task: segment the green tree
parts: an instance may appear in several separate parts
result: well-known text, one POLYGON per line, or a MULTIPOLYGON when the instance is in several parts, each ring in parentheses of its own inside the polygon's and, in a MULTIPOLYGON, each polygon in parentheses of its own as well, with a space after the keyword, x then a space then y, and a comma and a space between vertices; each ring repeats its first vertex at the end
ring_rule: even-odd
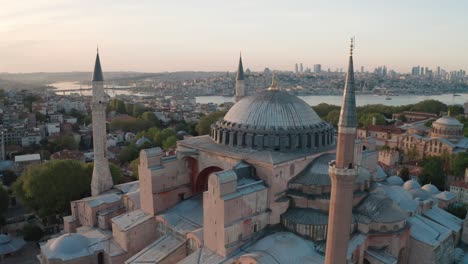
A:
POLYGON ((13 184, 15 180, 16 182, 17 177, 15 173, 13 171, 7 170, 8 171, 4 171, 3 174, 2 180, 4 185, 9 187, 12 183, 13 184))
POLYGON ((446 172, 444 169, 444 161, 442 158, 434 156, 428 156, 423 161, 423 169, 420 177, 422 185, 430 183, 436 186, 440 190, 444 190, 446 189, 445 185, 446 181, 446 172))
POLYGON ((376 122, 375 124, 378 125, 385 125, 385 118, 382 114, 378 113, 358 113, 358 117, 359 123, 360 125, 366 127, 373 124, 374 117, 376 122))
POLYGON ((429 121, 431 120, 427 121, 424 123, 424 126, 428 127, 432 127, 432 125, 433 121, 429 121))
POLYGON ((72 134, 66 134, 62 136, 55 141, 55 146, 54 151, 60 151, 65 149, 72 150, 77 150, 78 148, 78 144, 74 138, 72 134))
POLYGON ((166 149, 174 148, 176 145, 177 140, 176 136, 172 135, 173 136, 170 136, 164 140, 162 145, 163 149, 168 150, 166 149))
POLYGON ((122 149, 118 156, 118 160, 122 163, 126 163, 131 161, 137 158, 139 154, 139 151, 137 147, 132 143, 122 149))
POLYGON ((408 168, 407 167, 403 167, 399 172, 399 177, 405 182, 409 180, 410 180, 410 172, 408 168))
POLYGON ((337 111, 339 112, 341 108, 340 106, 327 104, 328 103, 321 103, 317 105, 312 107, 315 112, 323 119, 325 119, 325 118, 330 112, 338 110, 337 111))
POLYGON ((436 114, 440 114, 440 112, 444 112, 447 111, 447 105, 439 101, 430 99, 432 100, 425 100, 420 102, 416 104, 411 107, 411 111, 416 111, 427 112, 436 114))
POLYGON ((454 204, 450 204, 447 208, 446 211, 457 217, 461 219, 465 219, 467 212, 467 208, 465 205, 458 203, 452 203, 454 204))
POLYGON ((464 176, 466 168, 468 168, 468 153, 466 152, 459 152, 461 153, 457 153, 453 158, 451 162, 451 170, 454 176, 458 178, 464 176))
POLYGON ((139 158, 138 158, 134 160, 130 163, 131 170, 133 174, 133 176, 135 179, 139 179, 139 177, 138 166, 140 162, 139 158))
POLYGON ((217 111, 219 112, 214 112, 208 115, 201 118, 196 126, 196 130, 199 136, 200 135, 204 135, 209 134, 210 130, 210 126, 224 116, 227 113, 224 111, 217 111))
POLYGON ((23 228, 22 233, 23 231, 23 237, 25 241, 33 241, 37 242, 38 241, 44 236, 44 232, 39 226, 31 224, 26 224, 23 228))
POLYGON ((447 107, 447 111, 450 112, 450 115, 453 116, 463 115, 464 114, 464 110, 463 106, 459 105, 450 105, 447 107))
MULTIPOLYGON (((62 215, 70 213, 70 203, 71 201, 80 199, 89 195, 93 167, 93 163, 84 163, 74 160, 53 160, 46 163, 32 165, 28 167, 13 185, 13 191, 23 204, 36 212, 42 218, 53 215, 58 214, 62 215)), ((115 165, 111 164, 110 167, 112 175, 114 179, 114 183, 118 184, 121 177, 121 172, 115 165)))
POLYGON ((323 118, 326 121, 336 127, 337 127, 338 121, 339 123, 340 110, 336 109, 331 111, 325 116, 327 117, 323 118))
POLYGON ((152 126, 159 127, 161 126, 160 121, 153 112, 145 112, 141 115, 141 119, 148 121, 152 123, 152 126))

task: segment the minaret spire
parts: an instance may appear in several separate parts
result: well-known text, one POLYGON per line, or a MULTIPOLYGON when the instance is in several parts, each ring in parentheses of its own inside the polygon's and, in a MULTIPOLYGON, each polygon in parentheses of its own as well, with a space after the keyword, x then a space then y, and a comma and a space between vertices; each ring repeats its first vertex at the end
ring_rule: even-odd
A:
POLYGON ((354 39, 351 39, 350 51, 348 68, 344 90, 343 98, 338 126, 337 148, 336 153, 336 160, 329 163, 329 172, 332 184, 331 189, 329 213, 326 250, 325 259, 326 264, 347 264, 347 253, 350 234, 350 228, 352 221, 353 193, 355 181, 357 177, 358 169, 354 162, 354 151, 357 125, 353 60, 354 39))
POLYGON ((246 95, 245 88, 244 77, 244 73, 242 59, 242 54, 240 53, 239 61, 238 65, 237 76, 236 75, 235 100, 236 102, 246 95))
POLYGON ((94 164, 91 187, 92 196, 97 196, 110 189, 113 187, 113 182, 106 153, 106 143, 107 133, 106 131, 105 112, 107 105, 107 96, 104 90, 104 80, 99 55, 99 50, 97 49, 92 85, 92 100, 91 104, 92 114, 93 142, 94 160, 94 164))

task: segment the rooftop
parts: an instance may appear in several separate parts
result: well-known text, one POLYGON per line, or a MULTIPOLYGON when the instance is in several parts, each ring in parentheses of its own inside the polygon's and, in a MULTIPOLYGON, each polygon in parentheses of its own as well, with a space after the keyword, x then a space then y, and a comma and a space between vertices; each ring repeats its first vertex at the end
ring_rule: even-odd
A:
POLYGON ((118 227, 120 228, 120 230, 126 231, 152 218, 153 216, 144 212, 140 209, 135 210, 122 215, 112 218, 112 222, 118 227))
POLYGON ((23 162, 36 161, 40 161, 41 159, 40 154, 27 154, 25 155, 19 155, 15 156, 15 162, 23 162))

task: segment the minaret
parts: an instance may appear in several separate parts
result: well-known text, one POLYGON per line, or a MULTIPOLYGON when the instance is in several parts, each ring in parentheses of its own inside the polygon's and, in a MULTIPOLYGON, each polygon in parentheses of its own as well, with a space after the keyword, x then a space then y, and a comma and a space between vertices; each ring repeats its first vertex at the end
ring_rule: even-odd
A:
POLYGON ((357 119, 355 97, 355 90, 353 64, 353 59, 352 55, 353 51, 354 39, 351 39, 351 44, 348 69, 344 91, 342 104, 338 126, 338 136, 337 143, 336 160, 330 163, 329 168, 329 172, 332 182, 330 203, 325 261, 326 264, 346 264, 348 245, 350 235, 352 220, 353 193, 354 183, 358 172, 357 167, 354 163, 354 152, 357 124, 357 119))
POLYGON ((104 90, 104 81, 100 61, 99 54, 97 51, 92 83, 92 100, 91 104, 92 114, 93 141, 94 155, 94 166, 91 185, 92 196, 97 196, 113 187, 113 182, 105 149, 106 141, 106 125, 105 114, 107 103, 107 96, 104 90))
POLYGON ((237 102, 246 95, 245 91, 244 74, 242 60, 241 55, 240 55, 237 74, 236 80, 235 97, 235 102, 237 102))

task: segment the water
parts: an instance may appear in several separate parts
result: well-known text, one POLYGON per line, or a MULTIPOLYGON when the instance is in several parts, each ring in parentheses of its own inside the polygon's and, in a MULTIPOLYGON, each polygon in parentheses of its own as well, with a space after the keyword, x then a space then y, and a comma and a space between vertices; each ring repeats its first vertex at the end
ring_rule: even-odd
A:
MULTIPOLYGON (((460 96, 453 96, 453 94, 444 94, 440 95, 411 95, 391 96, 392 100, 386 100, 386 96, 362 95, 356 95, 356 104, 359 106, 371 104, 380 104, 394 106, 414 104, 424 100, 432 99, 437 100, 449 105, 454 104, 463 104, 468 101, 468 94, 460 94, 460 96)), ((328 95, 330 96, 322 95, 309 95, 307 96, 298 96, 312 106, 322 103, 326 103, 334 105, 342 105, 342 96, 328 95)), ((227 102, 233 102, 234 98, 233 97, 217 96, 203 96, 199 97, 196 97, 196 102, 204 104, 209 103, 214 103, 219 104, 227 102)))
MULTIPOLYGON (((455 104, 463 104, 468 101, 468 93, 466 94, 460 94, 460 96, 453 96, 453 94, 431 95, 411 95, 391 96, 392 100, 386 100, 386 96, 362 95, 356 95, 356 104, 359 106, 370 104, 381 104, 395 106, 411 104, 414 104, 424 100, 431 99, 438 100, 448 105, 455 104)), ((298 96, 312 106, 322 103, 326 103, 334 105, 341 105, 342 96, 330 95, 310 95, 306 96, 298 96)), ((233 97, 219 96, 201 96, 196 98, 196 102, 204 104, 209 103, 214 103, 218 104, 235 101, 233 97)), ((49 85, 56 87, 56 91, 74 89, 80 89, 80 84, 76 82, 57 82, 49 85)), ((107 90, 107 93, 112 96, 125 94, 124 95, 149 96, 152 94, 140 93, 133 93, 127 90, 107 90)), ((91 91, 83 91, 82 95, 91 95, 91 91)), ((87 85, 81 85, 82 88, 91 88, 87 85)), ((118 88, 126 88, 122 86, 112 86, 118 88)), ((75 91, 74 93, 79 93, 79 91, 75 91)), ((64 94, 68 94, 71 92, 67 92, 64 94)))

